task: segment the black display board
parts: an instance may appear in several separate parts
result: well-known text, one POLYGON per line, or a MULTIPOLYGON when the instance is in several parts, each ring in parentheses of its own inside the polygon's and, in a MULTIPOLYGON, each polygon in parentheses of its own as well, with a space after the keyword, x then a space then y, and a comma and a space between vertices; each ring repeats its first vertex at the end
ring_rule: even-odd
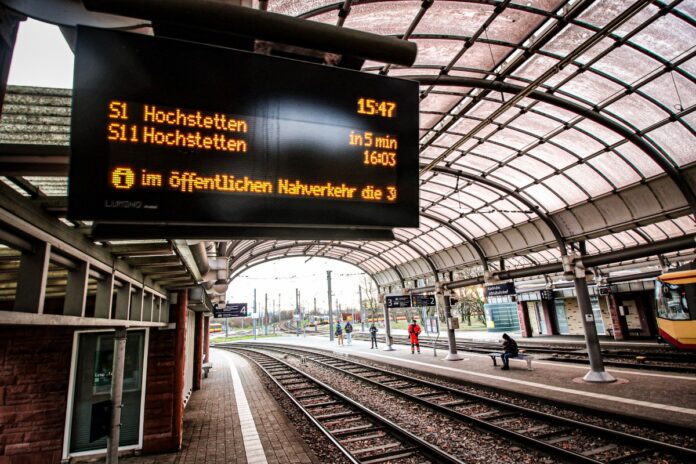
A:
POLYGON ((411 307, 411 297, 407 295, 403 296, 386 296, 385 303, 388 308, 406 308, 411 307))
POLYGON ((248 309, 247 303, 228 303, 222 308, 216 305, 213 309, 213 318, 232 317, 247 317, 247 307, 248 309))
POLYGON ((415 82, 188 42, 80 27, 77 38, 73 97, 68 218, 86 220, 162 224, 320 225, 378 227, 418 227, 418 86, 415 82))
POLYGON ((425 306, 436 306, 436 302, 435 295, 430 295, 416 294, 412 296, 412 306, 416 307, 425 306))

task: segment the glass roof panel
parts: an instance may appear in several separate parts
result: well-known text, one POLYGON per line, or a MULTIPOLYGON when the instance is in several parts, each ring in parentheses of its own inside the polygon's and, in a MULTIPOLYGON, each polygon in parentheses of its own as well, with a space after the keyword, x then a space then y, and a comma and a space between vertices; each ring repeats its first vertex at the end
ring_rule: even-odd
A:
MULTIPOLYGON (((603 27, 614 18, 634 4, 635 0, 597 0, 578 17, 580 21, 594 25, 598 27, 603 27)), ((616 32, 620 35, 624 35, 628 32, 633 30, 636 26, 644 21, 650 16, 656 12, 656 8, 650 6, 647 8, 643 8, 636 16, 619 27, 616 32)))
POLYGON ((512 49, 508 47, 497 45, 477 43, 466 49, 466 51, 456 63, 457 66, 488 71, 492 70, 512 49))
POLYGON ((456 161, 453 165, 453 167, 458 167, 460 166, 475 170, 479 172, 484 172, 488 171, 492 168, 497 165, 496 161, 477 156, 474 154, 468 154, 460 159, 456 161))
POLYGON ((481 25, 490 15, 494 10, 493 6, 460 2, 448 2, 436 1, 428 10, 414 32, 417 34, 440 34, 444 35, 448 34, 462 36, 473 36, 481 25))
POLYGON ((673 14, 668 14, 657 19, 637 34, 632 37, 631 41, 650 51, 654 52, 658 55, 670 61, 680 56, 687 51, 693 48, 696 35, 693 27, 673 14))
POLYGON ((462 48, 463 42, 454 40, 434 39, 415 39, 413 40, 418 46, 418 54, 416 60, 415 65, 428 64, 428 65, 443 66, 449 64, 454 57, 462 48))
POLYGON ((626 46, 622 46, 612 51, 607 55, 602 58, 591 67, 615 77, 620 80, 629 84, 634 82, 661 66, 658 62, 650 58, 646 55, 632 48, 626 46))
POLYGON ((663 75, 653 80, 642 87, 641 90, 671 111, 673 112, 678 111, 679 106, 686 108, 696 105, 696 92, 694 89, 694 84, 677 72, 672 72, 663 75))
POLYGON ((512 3, 527 6, 536 8, 541 10, 550 11, 554 10, 561 4, 563 0, 513 0, 512 3))
POLYGON ((516 153, 516 150, 502 146, 496 143, 484 142, 473 147, 472 151, 476 153, 491 159, 499 161, 505 160, 516 153))
POLYGON ((453 95, 430 93, 425 99, 420 102, 420 111, 435 111, 444 113, 448 112, 461 100, 461 96, 453 95))
POLYGON ((540 23, 544 21, 544 16, 513 9, 506 9, 498 15, 491 25, 487 28, 485 38, 492 40, 496 40, 505 41, 513 43, 521 43, 531 30, 535 29, 540 23))
POLYGON ((494 134, 490 139, 514 148, 520 150, 537 141, 537 138, 522 133, 518 131, 506 128, 494 134))
POLYGON ((560 89, 563 92, 568 94, 572 97, 578 98, 592 104, 596 104, 600 103, 623 89, 621 86, 609 80, 598 75, 586 72, 575 77, 570 81, 564 84, 560 89))
POLYGON ((550 118, 532 112, 528 112, 520 116, 513 121, 512 121, 510 125, 536 134, 542 136, 547 134, 561 127, 560 123, 550 118))
POLYGON ((561 169, 577 161, 577 158, 572 155, 565 150, 553 144, 545 143, 535 147, 529 151, 529 153, 544 162, 557 169, 561 169))
POLYGON ((595 157, 587 162, 599 171, 605 176, 617 187, 623 187, 634 183, 640 181, 640 176, 624 161, 616 153, 608 152, 595 157))
POLYGON ((539 205, 548 212, 552 212, 563 208, 565 205, 558 195, 554 193, 544 185, 540 184, 536 184, 528 187, 523 191, 532 198, 533 202, 539 205))
POLYGON ((614 114, 639 130, 646 128, 662 120, 669 115, 645 98, 634 93, 626 95, 614 103, 606 107, 606 111, 614 114))
MULTIPOLYGON (((295 16, 314 9, 333 4, 337 4, 335 0, 272 0, 268 2, 267 10, 272 12, 286 14, 295 16)), ((259 9, 259 0, 253 0, 253 7, 259 9)))
POLYGON ((587 195, 573 182, 567 177, 563 175, 556 175, 545 180, 545 184, 553 191, 565 200, 570 205, 578 203, 587 199, 587 195))
POLYGON ((511 160, 509 164, 515 167, 535 179, 539 179, 549 175, 553 172, 553 168, 531 156, 525 155, 511 160))
POLYGON ((511 185, 516 188, 521 187, 528 185, 535 180, 517 169, 512 168, 508 166, 504 166, 495 170, 492 175, 494 177, 499 180, 511 185))
MULTIPOLYGON (((397 0, 395 1, 374 3, 358 4, 353 4, 350 12, 344 24, 345 27, 383 35, 388 35, 401 34, 405 33, 410 24, 417 14, 422 2, 410 0, 397 0)), ((334 22, 337 18, 337 14, 333 12, 334 22)))
POLYGON ((665 125, 649 132, 647 137, 667 152, 671 159, 675 161, 680 166, 694 162, 696 159, 696 153, 693 151, 696 146, 696 139, 693 134, 686 129, 681 123, 675 122, 665 125))
POLYGON ((582 164, 570 168, 565 172, 569 177, 579 182, 584 190, 592 196, 598 196, 606 193, 612 190, 612 186, 591 167, 586 164, 582 164))
POLYGON ((641 150, 631 143, 626 143, 614 149, 619 153, 641 173, 644 177, 649 178, 662 173, 662 169, 650 158, 641 150))
POLYGON ((554 136, 551 140, 556 144, 563 147, 579 157, 584 158, 605 148, 602 144, 577 130, 573 129, 569 129, 561 132, 554 136))

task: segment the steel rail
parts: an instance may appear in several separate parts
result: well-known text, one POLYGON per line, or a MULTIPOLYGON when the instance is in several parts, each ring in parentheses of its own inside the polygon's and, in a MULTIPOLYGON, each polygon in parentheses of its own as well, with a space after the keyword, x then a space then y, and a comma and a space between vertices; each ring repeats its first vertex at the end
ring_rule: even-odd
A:
MULTIPOLYGON (((511 410, 519 414, 530 416, 542 420, 572 428, 579 428, 604 438, 609 437, 628 444, 643 446, 691 459, 696 461, 696 450, 625 433, 575 420, 556 416, 542 412, 464 391, 365 364, 322 353, 318 353, 294 347, 269 347, 269 349, 281 350, 285 353, 294 351, 313 356, 326 358, 340 363, 352 365, 361 369, 366 369, 420 386, 442 391, 455 396, 464 397, 489 404, 501 409, 511 410)), ((343 369, 318 360, 309 356, 308 359, 323 366, 342 372, 409 399, 454 418, 471 423, 550 453, 564 456, 578 462, 602 463, 602 462, 518 433, 461 413, 450 408, 433 403, 408 393, 343 369)))
MULTIPOLYGON (((266 357, 270 361, 278 364, 289 370, 295 375, 302 377, 307 381, 316 385, 318 390, 325 390, 329 396, 339 399, 365 416, 371 421, 388 430, 394 435, 396 439, 404 445, 414 445, 417 449, 417 453, 421 454, 439 464, 464 464, 464 462, 423 440, 392 422, 368 409, 360 404, 344 395, 328 385, 281 360, 256 350, 245 347, 236 348, 227 346, 223 349, 239 352, 259 366, 281 389, 325 434, 331 435, 331 432, 318 422, 306 408, 293 398, 292 394, 258 361, 247 353, 253 353, 266 357)), ((330 440, 339 447, 350 460, 356 464, 361 462, 360 458, 356 458, 353 454, 338 443, 334 436, 329 436, 330 440)), ((375 456, 366 456, 365 460, 371 461, 375 456)))

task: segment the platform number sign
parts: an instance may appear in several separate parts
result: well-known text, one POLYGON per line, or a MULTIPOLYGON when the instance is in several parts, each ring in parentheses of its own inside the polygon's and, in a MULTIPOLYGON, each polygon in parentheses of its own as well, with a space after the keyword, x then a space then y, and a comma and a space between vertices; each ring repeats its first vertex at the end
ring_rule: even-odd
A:
POLYGON ((406 308, 411 307, 411 296, 407 295, 403 295, 399 296, 386 296, 386 301, 385 301, 387 308, 406 308))

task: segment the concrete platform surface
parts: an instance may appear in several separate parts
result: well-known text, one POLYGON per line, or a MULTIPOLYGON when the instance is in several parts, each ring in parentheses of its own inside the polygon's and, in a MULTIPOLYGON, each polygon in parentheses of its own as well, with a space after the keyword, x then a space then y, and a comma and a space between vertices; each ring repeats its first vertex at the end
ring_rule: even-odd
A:
MULTIPOLYGON (((193 392, 185 411, 182 449, 176 453, 121 457, 118 462, 129 464, 181 463, 186 464, 317 464, 321 462, 305 443, 276 401, 261 383, 248 361, 238 355, 211 348, 212 368, 207 379, 203 379, 203 389, 193 392), (239 386, 241 384, 246 400, 246 405, 240 403, 239 386)), ((105 462, 101 459, 93 462, 105 462)))
POLYGON ((589 370, 588 366, 533 360, 532 371, 526 370, 526 362, 511 360, 511 370, 501 372, 500 367, 493 367, 490 357, 484 354, 461 352, 464 358, 460 361, 444 361, 447 351, 437 349, 437 356, 433 355, 433 348, 421 348, 422 354, 411 355, 409 346, 394 345, 395 351, 383 351, 384 344, 380 344, 380 350, 370 349, 369 342, 353 340, 352 345, 337 346, 335 342, 329 342, 328 337, 308 336, 284 336, 271 338, 258 338, 257 343, 278 343, 324 349, 333 352, 443 376, 566 402, 577 405, 594 407, 609 412, 623 413, 681 426, 696 427, 696 375, 688 375, 638 371, 607 368, 608 372, 622 381, 609 384, 590 384, 579 381, 589 370))

